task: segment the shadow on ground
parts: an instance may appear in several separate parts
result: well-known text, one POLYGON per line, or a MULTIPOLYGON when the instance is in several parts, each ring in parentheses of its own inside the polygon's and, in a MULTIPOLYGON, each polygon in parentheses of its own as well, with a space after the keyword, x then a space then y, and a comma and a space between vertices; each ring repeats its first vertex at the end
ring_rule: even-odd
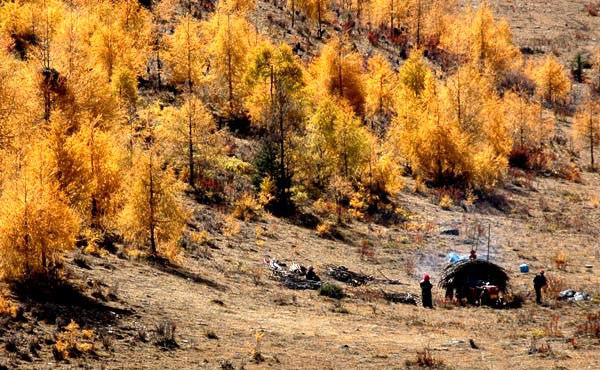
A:
POLYGON ((163 272, 191 281, 198 284, 202 284, 214 289, 221 291, 226 291, 227 287, 224 285, 209 279, 205 278, 186 269, 180 266, 176 265, 165 259, 159 257, 155 257, 150 260, 152 266, 163 272))
POLYGON ((68 281, 52 276, 39 276, 20 282, 12 282, 11 291, 24 306, 26 311, 30 311, 34 319, 61 326, 67 325, 72 318, 80 325, 84 327, 90 326, 94 327, 101 326, 115 325, 121 317, 131 315, 133 311, 121 308, 108 306, 84 294, 82 290, 68 281))

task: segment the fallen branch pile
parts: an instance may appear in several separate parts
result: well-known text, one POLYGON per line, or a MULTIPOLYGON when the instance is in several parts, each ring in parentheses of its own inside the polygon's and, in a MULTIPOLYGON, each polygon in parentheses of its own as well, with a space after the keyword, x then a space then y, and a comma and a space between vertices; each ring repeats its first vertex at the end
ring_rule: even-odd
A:
POLYGON ((365 285, 369 282, 375 280, 372 276, 360 273, 357 273, 349 270, 344 266, 340 266, 328 265, 327 267, 326 274, 338 281, 344 282, 355 286, 365 285))
POLYGON ((387 301, 397 303, 399 303, 417 305, 416 298, 409 293, 391 293, 383 292, 384 297, 387 301))
POLYGON ((282 284, 284 286, 289 289, 300 290, 318 290, 321 286, 323 282, 321 281, 306 280, 303 278, 299 278, 292 275, 284 277, 279 280, 282 284))
POLYGON ((272 273, 271 278, 279 282, 288 289, 303 290, 307 289, 316 290, 320 288, 322 284, 322 281, 307 280, 305 274, 306 268, 298 264, 293 264, 289 269, 286 263, 282 261, 274 259, 265 259, 263 262, 268 265, 272 273))

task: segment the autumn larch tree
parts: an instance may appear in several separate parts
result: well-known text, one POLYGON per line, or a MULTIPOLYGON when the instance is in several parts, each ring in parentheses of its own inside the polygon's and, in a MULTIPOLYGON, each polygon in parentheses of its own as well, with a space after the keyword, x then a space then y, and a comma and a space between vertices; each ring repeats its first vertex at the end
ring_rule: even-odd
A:
POLYGON ((329 16, 331 5, 331 0, 301 0, 299 4, 302 9, 309 19, 317 22, 317 38, 321 38, 323 34, 322 25, 323 21, 327 19, 329 16))
POLYGON ((388 61, 381 54, 377 54, 368 60, 366 83, 365 114, 367 121, 371 122, 371 128, 375 133, 380 135, 384 133, 390 121, 393 111, 393 101, 394 91, 397 86, 397 74, 392 70, 388 61))
POLYGON ((287 151, 292 142, 288 136, 298 130, 303 117, 303 91, 304 83, 302 70, 289 46, 282 44, 276 48, 267 43, 263 43, 258 46, 251 55, 246 80, 251 93, 247 100, 247 105, 254 122, 264 128, 269 136, 268 140, 273 140, 277 145, 277 157, 278 165, 275 173, 263 173, 262 176, 268 175, 274 178, 277 192, 275 206, 278 212, 291 210, 290 194, 289 189, 291 185, 291 174, 287 151))
POLYGON ((47 161, 48 155, 44 140, 40 140, 34 145, 29 145, 21 154, 16 157, 12 171, 16 175, 4 184, 0 198, 0 269, 3 278, 25 279, 46 273, 55 266, 61 256, 61 252, 73 248, 76 234, 79 229, 78 219, 75 213, 69 208, 57 182, 51 173, 47 161))
POLYGON ((181 86, 186 93, 191 94, 196 91, 199 85, 203 74, 207 69, 206 58, 204 51, 205 43, 201 38, 201 28, 200 23, 189 14, 177 19, 177 25, 172 35, 168 37, 167 47, 167 51, 164 56, 165 61, 172 71, 171 80, 178 85, 181 86))
POLYGON ((215 111, 223 110, 225 116, 234 117, 239 116, 245 93, 243 89, 243 80, 247 66, 247 58, 251 45, 255 42, 254 33, 246 19, 237 13, 226 9, 219 9, 206 24, 203 30, 209 54, 209 63, 207 77, 207 86, 210 103, 214 105, 215 111))
POLYGON ((202 190, 197 188, 197 182, 209 173, 214 168, 222 150, 222 144, 212 117, 205 108, 201 100, 193 95, 185 94, 180 107, 168 107, 163 110, 163 124, 159 127, 161 131, 160 135, 165 138, 164 154, 167 160, 177 168, 183 169, 188 168, 180 172, 180 178, 186 178, 191 189, 202 190))
POLYGON ((537 90, 536 92, 543 102, 553 105, 564 101, 570 92, 571 84, 565 69, 555 57, 549 54, 541 63, 532 67, 531 75, 537 86, 537 90))
POLYGON ((313 81, 313 88, 318 100, 324 94, 328 94, 346 100, 352 107, 357 115, 362 116, 364 112, 365 96, 365 91, 364 82, 362 76, 362 61, 358 53, 352 51, 350 45, 344 42, 344 35, 340 34, 340 37, 332 38, 323 48, 320 56, 312 64, 310 70, 313 81))
POLYGON ((182 185, 175 177, 170 167, 163 169, 163 162, 161 158, 162 146, 161 139, 154 132, 154 127, 157 123, 151 115, 146 118, 146 127, 143 140, 139 149, 134 151, 132 162, 132 170, 129 178, 130 182, 126 188, 125 195, 126 202, 119 217, 120 228, 127 241, 138 247, 149 247, 150 254, 156 257, 160 254, 169 258, 175 258, 178 253, 178 241, 185 225, 186 216, 180 198, 182 191, 182 185))
POLYGON ((595 171, 595 153, 600 144, 600 104, 597 99, 590 97, 580 105, 580 109, 575 118, 573 126, 573 137, 580 142, 584 148, 589 149, 590 161, 590 166, 592 171, 595 171))

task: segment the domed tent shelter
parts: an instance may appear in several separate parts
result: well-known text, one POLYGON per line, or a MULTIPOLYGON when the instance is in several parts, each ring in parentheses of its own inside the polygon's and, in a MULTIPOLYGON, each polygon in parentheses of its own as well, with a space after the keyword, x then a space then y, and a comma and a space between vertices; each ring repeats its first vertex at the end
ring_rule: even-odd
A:
POLYGON ((508 288, 509 276, 503 268, 491 262, 480 259, 474 259, 470 260, 462 260, 451 264, 445 267, 439 282, 439 286, 445 289, 448 296, 452 292, 456 291, 456 296, 459 300, 465 298, 468 302, 473 303, 484 294, 486 294, 486 287, 496 287, 499 292, 506 293, 508 288))

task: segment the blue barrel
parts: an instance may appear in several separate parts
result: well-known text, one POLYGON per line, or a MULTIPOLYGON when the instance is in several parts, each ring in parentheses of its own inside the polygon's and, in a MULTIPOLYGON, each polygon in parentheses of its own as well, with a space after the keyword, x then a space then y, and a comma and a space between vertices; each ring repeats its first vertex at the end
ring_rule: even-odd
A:
POLYGON ((529 270, 529 266, 526 264, 522 264, 518 267, 520 267, 520 272, 523 273, 527 273, 529 270))

